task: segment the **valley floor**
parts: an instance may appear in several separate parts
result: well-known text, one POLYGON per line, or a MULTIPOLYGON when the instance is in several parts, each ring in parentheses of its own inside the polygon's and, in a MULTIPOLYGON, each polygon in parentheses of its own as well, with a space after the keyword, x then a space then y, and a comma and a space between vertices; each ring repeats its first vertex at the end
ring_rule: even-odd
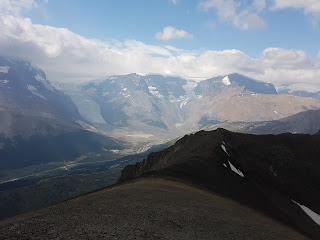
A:
POLYGON ((103 190, 70 200, 46 209, 22 215, 0 222, 0 239, 7 239, 143 239, 211 239, 217 239, 221 240, 230 239, 251 239, 255 240, 264 239, 286 239, 295 240, 307 238, 288 227, 252 209, 243 206, 233 201, 215 194, 181 182, 159 178, 143 178, 128 183, 107 188, 103 190))

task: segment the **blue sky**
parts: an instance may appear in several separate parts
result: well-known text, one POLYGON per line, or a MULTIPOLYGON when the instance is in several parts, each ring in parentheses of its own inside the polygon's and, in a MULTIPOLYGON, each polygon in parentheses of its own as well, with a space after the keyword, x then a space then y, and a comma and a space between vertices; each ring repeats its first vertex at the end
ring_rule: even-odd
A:
POLYGON ((96 0, 90 1, 68 0, 52 0, 43 5, 42 11, 34 10, 29 14, 35 23, 67 28, 86 37, 108 40, 113 39, 122 40, 133 39, 150 44, 167 44, 186 49, 239 49, 256 58, 264 48, 273 47, 304 50, 313 59, 319 51, 320 33, 319 28, 312 25, 310 17, 305 14, 303 9, 293 9, 289 8, 278 10, 270 10, 272 3, 268 2, 266 8, 259 13, 265 22, 265 26, 257 29, 242 30, 229 23, 221 21, 214 10, 203 11, 200 6, 201 1, 189 0, 180 0, 176 5, 168 0, 140 0, 130 1, 126 0, 108 1, 96 0), (166 26, 173 26, 179 29, 183 29, 194 36, 190 39, 181 39, 162 42, 153 36, 166 26))
POLYGON ((314 0, 109 0, 0 0, 0 55, 6 55, 25 59, 42 68, 52 82, 76 84, 115 74, 125 74, 132 73, 173 75, 197 81, 208 78, 236 72, 261 80, 273 83, 278 87, 285 87, 296 90, 320 91, 320 0, 314 0))

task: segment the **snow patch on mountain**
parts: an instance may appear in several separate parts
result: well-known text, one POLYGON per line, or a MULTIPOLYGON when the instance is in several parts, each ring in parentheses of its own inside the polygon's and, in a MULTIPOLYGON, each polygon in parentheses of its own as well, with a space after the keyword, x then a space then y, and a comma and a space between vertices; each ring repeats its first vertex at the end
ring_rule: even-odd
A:
POLYGON ((223 84, 227 86, 231 85, 231 82, 228 75, 226 76, 222 79, 223 84))
POLYGON ((45 100, 47 100, 44 96, 39 93, 37 88, 35 86, 31 85, 27 85, 28 90, 34 95, 41 98, 45 100))
POLYGON ((3 85, 7 84, 9 81, 7 80, 0 80, 0 84, 3 85))
POLYGON ((34 76, 34 78, 35 80, 43 84, 47 89, 51 91, 55 91, 55 90, 52 86, 42 74, 38 73, 34 76))
POLYGON ((76 120, 75 122, 79 124, 82 128, 88 131, 89 131, 97 133, 99 132, 97 128, 92 125, 85 122, 81 120, 76 120))
POLYGON ((227 150, 225 146, 225 142, 223 141, 221 145, 221 148, 229 157, 230 155, 227 150))
POLYGON ((153 95, 160 98, 163 97, 157 89, 156 87, 152 86, 148 86, 149 92, 153 95))
POLYGON ((38 72, 35 76, 35 79, 40 82, 46 81, 45 80, 38 72))
POLYGON ((239 175, 239 176, 244 177, 244 174, 241 172, 243 171, 241 171, 234 166, 229 160, 228 162, 230 167, 232 171, 239 175))
POLYGON ((189 98, 185 98, 187 99, 183 99, 181 102, 179 106, 181 110, 184 106, 186 106, 190 100, 189 98))
POLYGON ((126 98, 132 97, 131 96, 131 95, 128 90, 127 88, 123 88, 121 91, 121 95, 125 97, 126 98))
POLYGON ((0 66, 0 73, 5 73, 6 75, 9 71, 10 67, 8 66, 0 66))
POLYGON ((317 213, 313 211, 307 207, 301 204, 300 204, 294 200, 290 200, 294 203, 300 207, 312 220, 320 226, 320 215, 317 213))

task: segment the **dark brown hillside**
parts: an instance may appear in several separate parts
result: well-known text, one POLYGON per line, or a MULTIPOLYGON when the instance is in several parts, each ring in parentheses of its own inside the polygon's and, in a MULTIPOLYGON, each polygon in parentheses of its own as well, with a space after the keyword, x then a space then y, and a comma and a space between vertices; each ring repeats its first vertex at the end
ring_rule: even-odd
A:
POLYGON ((253 135, 234 133, 221 129, 209 132, 202 131, 192 135, 186 136, 171 147, 161 152, 152 154, 144 162, 131 166, 126 167, 119 182, 143 176, 169 176, 186 180, 204 187, 267 213, 316 238, 320 236, 320 227, 307 215, 292 200, 310 208, 316 213, 320 213, 320 136, 286 134, 276 135, 253 135))
POLYGON ((148 178, 105 189, 101 191, 68 201, 50 208, 13 218, 0 223, 0 233, 1 239, 83 239, 116 239, 131 240, 135 239, 156 240, 184 240, 188 239, 221 240, 281 240, 285 239, 296 240, 303 240, 308 239, 284 225, 249 208, 243 206, 231 200, 180 182, 156 178, 148 178))
POLYGON ((280 239, 320 239, 319 226, 316 219, 305 211, 307 207, 316 217, 320 207, 319 188, 320 184, 319 135, 298 135, 288 134, 263 136, 233 133, 222 129, 209 132, 202 131, 182 138, 172 146, 160 152, 151 154, 143 162, 124 168, 118 185, 67 201, 52 207, 20 216, 0 222, 0 232, 4 239, 220 239, 280 239))

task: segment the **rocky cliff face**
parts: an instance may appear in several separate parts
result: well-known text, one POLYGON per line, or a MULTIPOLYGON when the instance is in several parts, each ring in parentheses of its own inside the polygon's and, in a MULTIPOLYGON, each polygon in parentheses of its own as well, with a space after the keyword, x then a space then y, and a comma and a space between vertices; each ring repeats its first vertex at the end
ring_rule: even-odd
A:
POLYGON ((192 135, 186 136, 178 141, 171 147, 158 153, 151 154, 145 161, 127 167, 123 170, 120 182, 143 176, 144 177, 152 175, 178 178, 200 185, 261 210, 291 224, 313 237, 320 237, 320 229, 319 224, 320 214, 320 179, 319 175, 320 169, 319 157, 320 153, 318 146, 320 142, 319 135, 300 135, 284 134, 275 136, 271 135, 262 136, 233 133, 222 129, 210 132, 202 131, 192 135))

